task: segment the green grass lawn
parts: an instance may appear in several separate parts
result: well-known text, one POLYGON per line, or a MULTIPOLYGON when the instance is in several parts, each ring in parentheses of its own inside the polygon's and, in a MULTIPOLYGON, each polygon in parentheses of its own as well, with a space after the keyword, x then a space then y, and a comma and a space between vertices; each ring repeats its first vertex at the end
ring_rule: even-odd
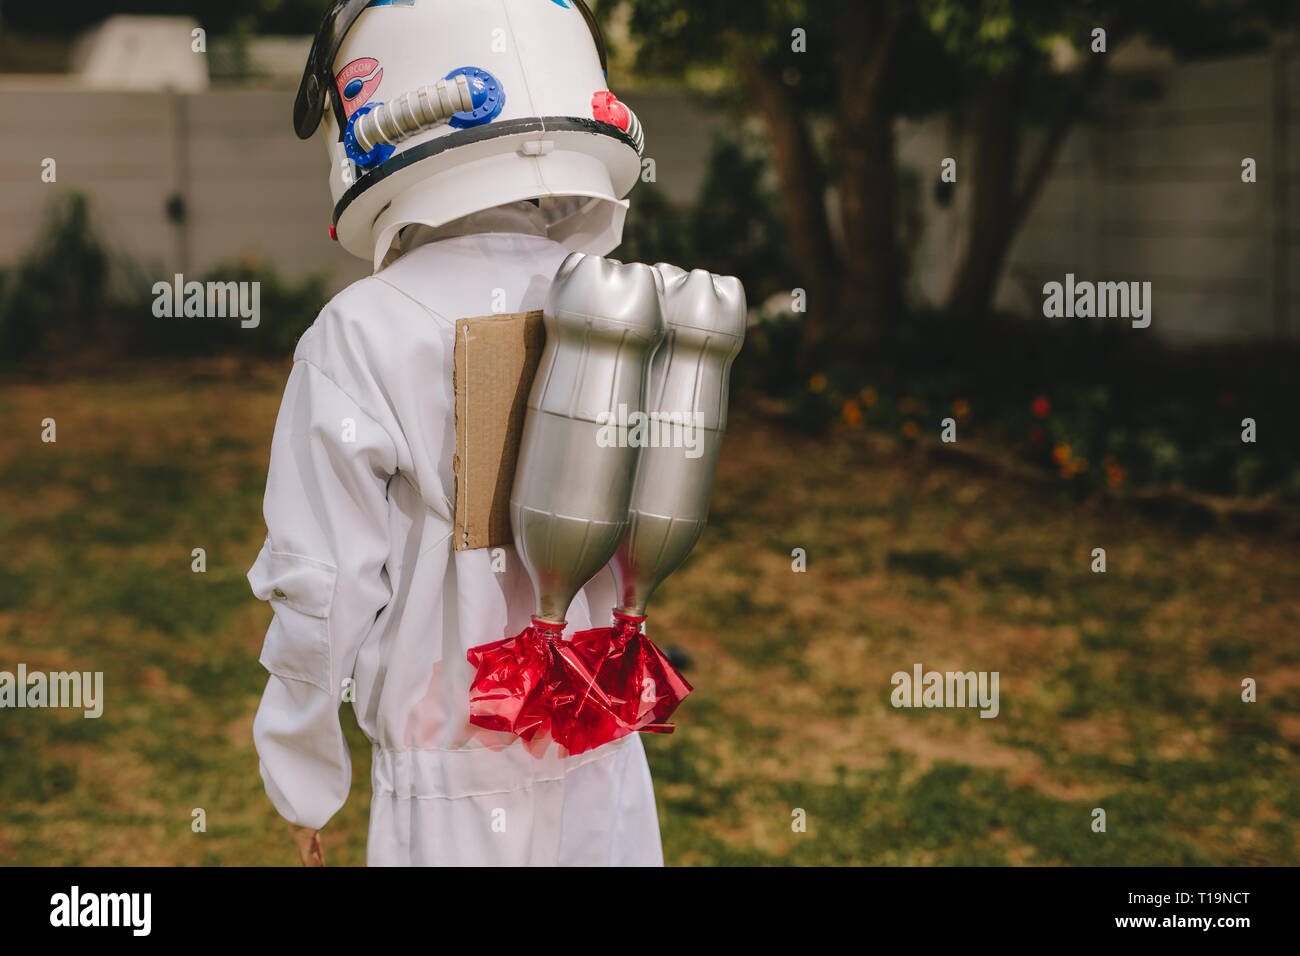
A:
MULTIPOLYGON (((1300 797, 1300 542, 1225 531, 1181 530, 1111 506, 930 463, 917 452, 856 430, 816 442, 790 434, 742 400, 733 416, 708 530, 685 567, 663 586, 651 609, 650 635, 689 652, 695 692, 679 710, 675 735, 646 737, 669 863, 1210 864, 1297 863, 1300 797), (920 662, 928 670, 999 671, 1000 716, 982 720, 975 710, 892 708, 890 675, 920 662), (1108 573, 1090 572, 1092 548, 1106 548, 1108 573), (1241 702, 1242 678, 1258 681, 1258 703, 1241 702), (791 571, 794 548, 807 551, 807 572, 791 571), (1092 832, 1093 808, 1106 810, 1107 832, 1092 832), (806 833, 791 828, 797 810, 807 817, 806 833)), ((60 710, 0 710, 0 862, 28 864, 282 864, 296 861, 286 828, 263 795, 250 729, 265 677, 257 659, 270 610, 251 596, 244 575, 265 536, 260 509, 269 440, 288 364, 215 362, 65 383, 0 384, 0 670, 103 670, 107 705, 98 721, 60 710), (57 420, 57 443, 41 443, 41 420, 57 420), (207 573, 191 572, 192 549, 206 549, 207 573), (194 809, 206 811, 206 833, 191 830, 194 809)), ((368 798, 369 749, 345 708, 354 757, 354 796, 323 834, 327 862, 363 862, 368 798)))

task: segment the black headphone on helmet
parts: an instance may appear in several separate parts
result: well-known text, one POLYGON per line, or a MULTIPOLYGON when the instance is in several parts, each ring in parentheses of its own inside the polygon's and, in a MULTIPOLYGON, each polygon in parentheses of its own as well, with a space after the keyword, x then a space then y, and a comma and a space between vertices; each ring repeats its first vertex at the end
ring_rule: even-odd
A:
MULTIPOLYGON (((361 13, 374 0, 336 0, 325 14, 312 45, 294 103, 294 128, 299 139, 309 139, 319 126, 333 81, 333 63, 347 33, 361 13)), ((602 32, 586 0, 568 0, 580 12, 588 26, 598 51, 602 72, 607 72, 607 54, 602 32)))

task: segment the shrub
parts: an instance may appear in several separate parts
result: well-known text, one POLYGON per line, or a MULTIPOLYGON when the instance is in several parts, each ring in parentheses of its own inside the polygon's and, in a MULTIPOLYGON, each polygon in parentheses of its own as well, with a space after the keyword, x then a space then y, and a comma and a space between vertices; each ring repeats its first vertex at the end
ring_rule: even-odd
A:
POLYGON ((37 243, 7 278, 0 299, 0 360, 18 363, 62 345, 97 338, 107 299, 109 256, 92 229, 87 197, 74 193, 60 197, 51 208, 37 243))
POLYGON ((33 365, 58 355, 95 353, 106 361, 121 355, 163 357, 198 356, 228 353, 287 355, 328 298, 324 276, 315 274, 295 282, 287 281, 253 255, 212 269, 198 280, 202 282, 258 283, 259 321, 257 327, 243 328, 238 317, 158 317, 153 313, 155 282, 171 282, 172 276, 111 254, 97 236, 86 196, 74 193, 57 199, 31 252, 10 273, 0 273, 0 363, 33 365))

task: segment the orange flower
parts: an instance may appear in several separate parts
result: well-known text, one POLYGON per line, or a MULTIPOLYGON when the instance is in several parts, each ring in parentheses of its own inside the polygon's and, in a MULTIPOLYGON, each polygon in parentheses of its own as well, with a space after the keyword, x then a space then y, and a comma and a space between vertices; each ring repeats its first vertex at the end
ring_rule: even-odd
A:
POLYGON ((863 419, 863 414, 858 402, 852 399, 848 399, 843 403, 842 414, 845 421, 848 425, 855 428, 861 426, 863 419))
POLYGON ((1066 445, 1057 445, 1052 452, 1053 460, 1059 465, 1063 467, 1067 465, 1070 460, 1070 448, 1066 445))
POLYGON ((1069 479, 1082 472, 1087 470, 1088 466, 1087 460, 1083 458, 1068 458, 1061 464, 1060 471, 1061 478, 1069 479))
POLYGON ((959 397, 953 402, 952 409, 954 415, 959 419, 964 419, 969 416, 970 410, 970 406, 968 401, 959 397))
POLYGON ((878 392, 872 387, 868 386, 861 391, 860 396, 863 404, 868 408, 872 408, 877 404, 878 398, 878 392))
POLYGON ((904 437, 910 440, 918 437, 919 433, 919 427, 915 421, 909 420, 902 425, 901 431, 904 437))
POLYGON ((1107 483, 1113 486, 1118 486, 1122 484, 1126 477, 1126 473, 1125 469, 1118 465, 1112 464, 1107 467, 1107 483))
POLYGON ((1046 397, 1038 396, 1031 402, 1031 413, 1036 417, 1040 419, 1045 419, 1050 414, 1051 408, 1050 403, 1046 397))
POLYGON ((809 380, 809 386, 812 391, 819 393, 824 391, 828 384, 828 379, 823 373, 814 373, 809 380))

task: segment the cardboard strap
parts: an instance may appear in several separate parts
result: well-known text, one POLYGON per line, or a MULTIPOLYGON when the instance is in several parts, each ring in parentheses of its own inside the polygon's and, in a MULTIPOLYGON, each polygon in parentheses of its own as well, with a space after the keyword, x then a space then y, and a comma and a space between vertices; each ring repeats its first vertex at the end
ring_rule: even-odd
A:
POLYGON ((454 516, 454 545, 457 550, 471 550, 512 544, 508 505, 516 465, 528 397, 546 340, 541 311, 457 319, 453 379, 454 383, 456 449, 453 462, 455 486, 454 516))

